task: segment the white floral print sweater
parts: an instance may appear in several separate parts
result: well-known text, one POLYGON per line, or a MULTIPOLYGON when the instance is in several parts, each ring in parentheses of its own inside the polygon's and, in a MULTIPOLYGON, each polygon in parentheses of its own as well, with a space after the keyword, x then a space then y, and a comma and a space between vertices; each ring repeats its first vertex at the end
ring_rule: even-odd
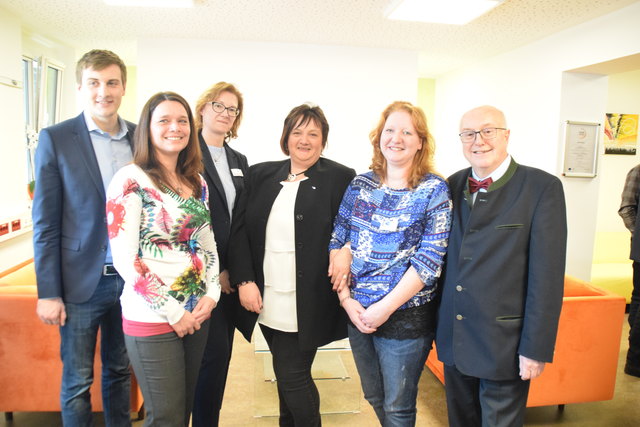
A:
POLYGON ((107 221, 114 266, 126 282, 121 298, 122 312, 124 319, 136 322, 176 324, 187 310, 191 311, 202 296, 206 295, 218 301, 220 294, 220 286, 218 280, 219 267, 215 241, 210 222, 210 213, 207 205, 208 193, 205 181, 201 177, 203 190, 200 198, 183 199, 168 188, 158 189, 147 175, 136 165, 131 164, 120 169, 113 178, 107 190, 107 221))

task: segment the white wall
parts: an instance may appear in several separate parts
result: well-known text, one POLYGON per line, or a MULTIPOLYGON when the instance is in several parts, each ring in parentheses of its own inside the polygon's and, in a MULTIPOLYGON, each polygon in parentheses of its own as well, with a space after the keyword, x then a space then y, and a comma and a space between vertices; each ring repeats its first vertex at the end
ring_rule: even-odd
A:
MULTIPOLYGON (((438 143, 437 165, 446 174, 467 166, 457 138, 459 119, 464 111, 477 105, 494 104, 505 111, 511 132, 510 152, 517 161, 557 174, 561 173, 562 155, 562 125, 565 120, 601 122, 607 101, 607 77, 563 76, 564 71, 640 52, 640 1, 630 6, 509 52, 475 63, 471 66, 448 74, 437 80, 436 93, 436 116, 434 132, 438 143), (586 89, 588 93, 581 93, 580 88, 586 89)), ((589 280, 590 267, 598 199, 598 179, 574 179, 563 179, 567 196, 569 231, 567 273, 589 280)))
POLYGON ((243 122, 239 130, 239 138, 231 145, 248 156, 250 163, 283 158, 279 145, 283 121, 293 107, 310 100, 323 108, 330 125, 328 144, 325 156, 350 166, 360 173, 368 169, 372 153, 368 140, 368 133, 375 125, 383 109, 394 100, 401 99, 415 102, 417 93, 417 53, 408 51, 347 47, 270 43, 228 42, 204 40, 141 40, 138 47, 138 86, 137 97, 140 110, 148 98, 157 91, 170 90, 181 93, 194 108, 197 97, 210 85, 222 80, 234 83, 243 94, 245 103, 243 122))
MULTIPOLYGON (((0 126, 2 133, 0 140, 0 176, 2 184, 0 188, 0 221, 4 222, 15 215, 22 213, 28 205, 26 159, 26 149, 24 131, 22 106, 22 90, 0 85, 0 126)), ((0 76, 22 81, 21 62, 22 49, 21 36, 21 25, 19 20, 0 8, 0 76)), ((32 256, 30 234, 28 234, 0 243, 0 272, 28 259, 32 256)))
MULTIPOLYGON (((567 207, 567 217, 569 224, 569 232, 567 250, 568 255, 567 272, 586 280, 590 281, 593 249, 601 175, 599 169, 595 178, 563 178, 563 182, 567 207)), ((563 118, 562 123, 566 120, 601 123, 605 113, 608 91, 608 76, 576 73, 563 73, 562 77, 560 110, 559 117, 563 118)), ((565 127, 561 124, 559 130, 557 141, 562 141, 564 137, 565 127)), ((562 153, 558 158, 559 164, 557 170, 562 171, 562 153)), ((559 149, 564 150, 564 146, 560 142, 559 149)))
MULTIPOLYGON (((0 185, 0 217, 13 214, 26 208, 28 200, 27 192, 26 149, 23 127, 23 111, 18 107, 22 105, 22 89, 0 85, 0 127, 3 133, 0 141, 2 152, 0 159, 0 170, 4 171, 3 176, 12 178, 2 184, 21 182, 25 185, 0 185), (21 161, 15 162, 18 157, 21 161)), ((22 82, 21 53, 22 48, 20 31, 21 27, 19 22, 14 17, 0 10, 0 38, 1 42, 0 67, 0 76, 22 82)))

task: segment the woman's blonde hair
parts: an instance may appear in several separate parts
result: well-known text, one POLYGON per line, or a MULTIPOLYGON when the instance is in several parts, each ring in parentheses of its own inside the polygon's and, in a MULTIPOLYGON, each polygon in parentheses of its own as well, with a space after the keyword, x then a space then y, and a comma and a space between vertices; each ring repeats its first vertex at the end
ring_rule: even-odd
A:
POLYGON ((202 113, 207 103, 215 101, 222 92, 229 92, 237 97, 239 114, 235 119, 230 130, 225 137, 225 143, 230 139, 238 138, 238 131, 243 115, 243 97, 241 93, 233 84, 225 82, 218 82, 201 94, 196 103, 195 110, 195 127, 198 132, 202 129, 203 125, 202 117, 202 113))

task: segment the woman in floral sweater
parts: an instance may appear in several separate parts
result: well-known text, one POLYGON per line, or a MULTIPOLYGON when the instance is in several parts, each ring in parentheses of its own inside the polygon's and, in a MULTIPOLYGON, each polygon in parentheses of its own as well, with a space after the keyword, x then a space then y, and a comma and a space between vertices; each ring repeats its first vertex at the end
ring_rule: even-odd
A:
POLYGON ((216 246, 211 227, 206 183, 198 173, 201 163, 201 154, 189 106, 185 100, 175 93, 163 92, 152 96, 143 109, 134 138, 134 161, 115 175, 107 191, 107 218, 114 265, 125 281, 121 302, 126 345, 134 371, 142 389, 146 412, 145 425, 188 426, 198 372, 206 342, 210 314, 220 295, 216 246))

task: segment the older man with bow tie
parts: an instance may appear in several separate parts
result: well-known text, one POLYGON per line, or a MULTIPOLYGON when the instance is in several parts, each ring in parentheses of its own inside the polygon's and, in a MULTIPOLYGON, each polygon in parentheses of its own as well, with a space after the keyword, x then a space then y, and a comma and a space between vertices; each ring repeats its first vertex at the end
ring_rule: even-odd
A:
POLYGON ((464 155, 471 166, 452 175, 449 179, 454 208, 448 253, 442 278, 442 295, 436 338, 439 359, 444 363, 449 422, 451 426, 523 426, 530 380, 541 374, 545 364, 552 361, 563 294, 567 227, 563 187, 558 178, 540 170, 518 164, 507 152, 510 133, 503 113, 495 107, 482 106, 465 113, 461 119, 460 136, 464 155))

